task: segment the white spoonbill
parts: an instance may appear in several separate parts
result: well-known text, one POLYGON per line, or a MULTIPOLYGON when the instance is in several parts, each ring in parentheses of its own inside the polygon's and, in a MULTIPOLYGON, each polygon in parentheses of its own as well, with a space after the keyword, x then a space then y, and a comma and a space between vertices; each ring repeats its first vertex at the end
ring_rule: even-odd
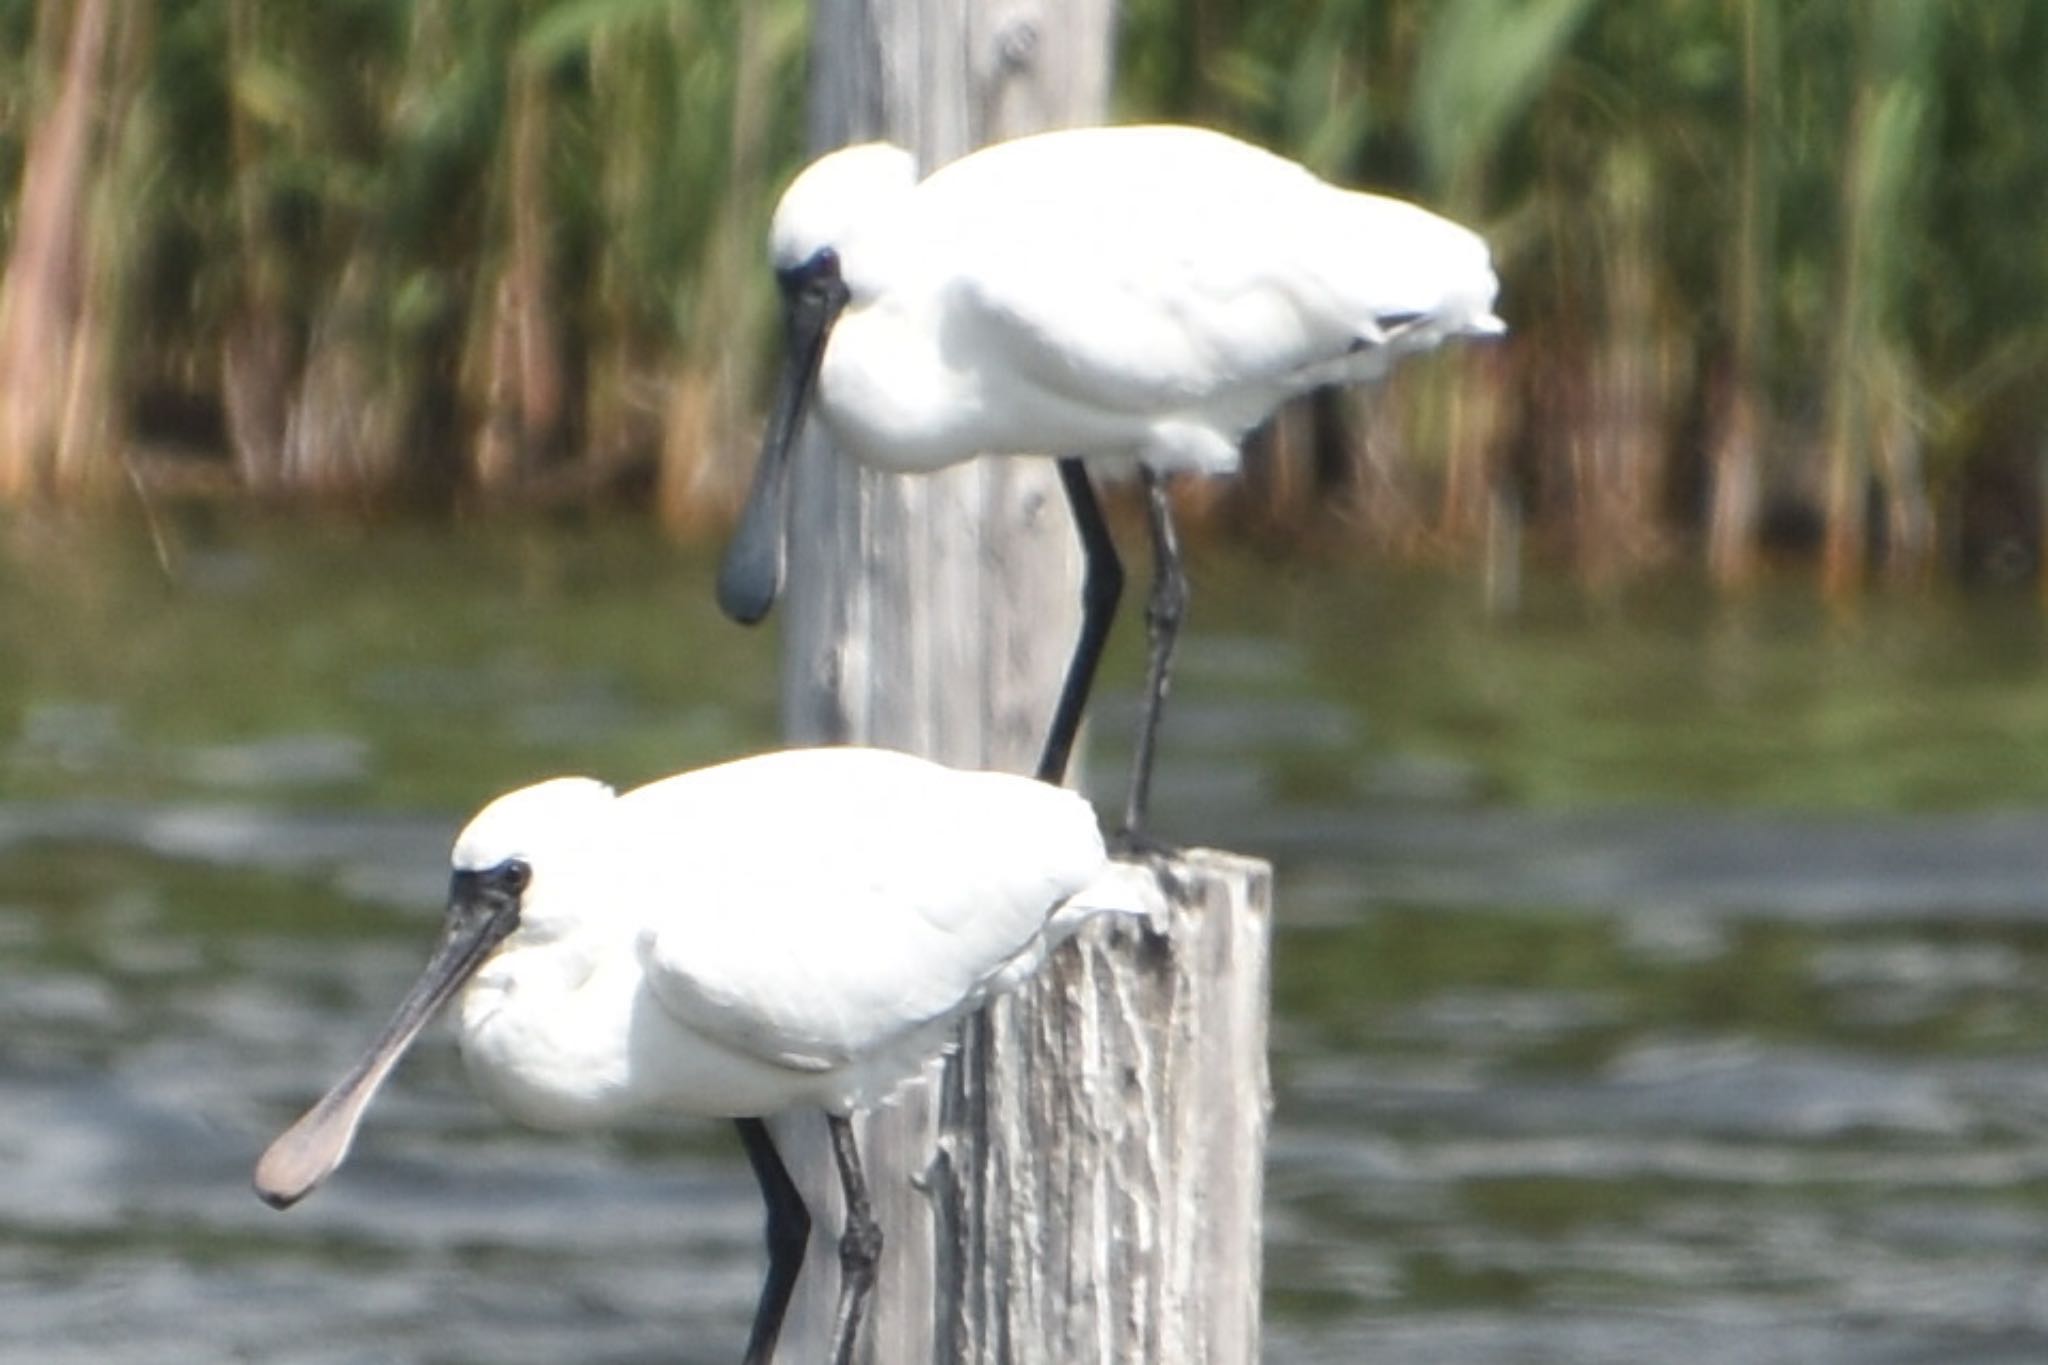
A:
POLYGON ((423 974, 364 1057, 259 1159, 255 1189, 280 1209, 304 1197, 342 1162, 369 1101, 431 1016, 459 992, 459 1044, 474 1083, 505 1113, 536 1126, 581 1130, 645 1110, 734 1119, 767 1206, 768 1267, 744 1361, 768 1365, 802 1261, 811 1220, 761 1117, 809 1105, 824 1108, 847 1207, 833 1362, 850 1362, 881 1247, 848 1115, 885 1097, 941 1049, 951 1022, 1022 979, 1092 912, 1149 910, 1143 875, 1108 863, 1095 814, 1079 796, 1027 777, 958 771, 892 751, 840 748, 777 752, 671 777, 620 795, 592 779, 561 778, 506 794, 486 806, 457 838, 443 936, 423 974))
POLYGON ((1500 334, 1489 249, 1474 232, 1404 201, 1336 188, 1287 160, 1214 131, 1179 125, 1056 130, 984 148, 917 180, 911 153, 882 143, 848 147, 819 158, 790 184, 775 212, 769 245, 786 306, 786 360, 748 503, 718 580, 721 607, 738 621, 759 621, 778 595, 784 557, 786 461, 806 408, 815 404, 839 447, 876 469, 927 473, 982 454, 1055 453, 1085 560, 1082 627, 1048 731, 1038 774, 1057 781, 1063 772, 1122 587, 1122 572, 1083 460, 1138 470, 1147 490, 1155 575, 1147 616, 1151 656, 1124 829, 1139 833, 1148 800, 1153 746, 1187 588, 1163 483, 1175 471, 1226 472, 1237 466, 1241 436, 1287 398, 1319 386, 1380 378, 1399 358, 1455 337, 1500 334))

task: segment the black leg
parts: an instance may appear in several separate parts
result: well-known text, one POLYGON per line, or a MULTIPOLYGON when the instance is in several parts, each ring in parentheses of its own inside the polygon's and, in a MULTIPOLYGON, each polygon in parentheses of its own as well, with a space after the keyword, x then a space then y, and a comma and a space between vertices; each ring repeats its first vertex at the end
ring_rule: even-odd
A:
POLYGON ((764 1121, 756 1118, 741 1118, 734 1122, 762 1192, 767 1211, 766 1242, 770 1261, 742 1365, 770 1365, 808 1243, 812 1221, 802 1199, 774 1145, 764 1121))
POLYGON ((1189 595, 1167 493, 1165 476, 1145 467, 1141 471, 1145 487, 1154 558, 1154 579, 1146 615, 1149 647, 1147 680, 1125 817, 1124 834, 1129 841, 1144 844, 1143 827, 1148 807, 1156 738, 1165 698, 1169 689, 1172 658, 1189 595))
POLYGON ((1076 457, 1059 459, 1058 470, 1078 532, 1083 553, 1083 611, 1079 635, 1059 695, 1036 775, 1043 781, 1062 783, 1086 704, 1122 592, 1124 578, 1123 569, 1084 463, 1076 457))
POLYGON ((866 1182, 861 1167, 849 1118, 827 1114, 831 1139, 845 1194, 846 1220, 840 1244, 841 1279, 840 1294, 835 1319, 832 1365, 852 1365, 858 1334, 876 1278, 876 1269, 882 1247, 882 1233, 872 1214, 866 1182))

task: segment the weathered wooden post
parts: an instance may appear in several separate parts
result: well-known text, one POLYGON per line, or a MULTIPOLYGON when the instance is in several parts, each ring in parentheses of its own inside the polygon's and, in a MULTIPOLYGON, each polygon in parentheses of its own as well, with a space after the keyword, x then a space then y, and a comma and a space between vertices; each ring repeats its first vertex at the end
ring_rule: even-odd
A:
MULTIPOLYGON (((887 1242, 868 1339, 881 1364, 1033 1362, 1062 1365, 1249 1365, 1258 1358, 1261 1164, 1268 1101, 1264 1054, 1270 881, 1264 863, 1201 852, 1182 865, 1167 932, 1097 925, 1058 957, 1043 981, 968 1024, 958 1051, 900 1103, 865 1122, 862 1145, 887 1242)), ((1050 461, 983 461, 933 477, 872 474, 834 456, 813 422, 795 463, 784 637, 783 711, 791 740, 884 743, 966 766, 1031 770, 1078 625, 1078 547, 1050 461)), ((1111 0, 818 0, 814 13, 810 131, 814 150, 880 137, 911 147, 927 169, 1001 136, 1100 119, 1106 107, 1113 12, 1111 0)), ((839 1211, 820 1124, 804 1115, 776 1122, 777 1137, 816 1214, 814 1241, 779 1354, 788 1363, 823 1358, 835 1281, 839 1211)))

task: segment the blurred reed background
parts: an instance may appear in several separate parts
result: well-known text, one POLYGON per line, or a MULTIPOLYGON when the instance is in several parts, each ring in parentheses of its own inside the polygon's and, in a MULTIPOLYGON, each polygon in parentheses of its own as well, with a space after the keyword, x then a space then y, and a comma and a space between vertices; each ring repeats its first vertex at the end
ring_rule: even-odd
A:
MULTIPOLYGON (((1511 342, 1411 368, 1381 392, 1308 401, 1256 440, 1252 478, 1205 496, 1237 524, 1415 556, 1509 563, 1536 552, 1600 581, 1676 560, 1735 585, 1777 559, 1844 595, 1875 578, 2035 576, 2048 486, 2048 143, 2037 134, 2048 73, 2048 6, 1957 0, 1806 4, 1782 0, 1127 0, 1120 42, 1119 117, 1197 121, 1244 133, 1339 181, 1411 195, 1485 230, 1499 253, 1511 342)), ((0 0, 0 501, 31 504, 208 496, 397 509, 572 502, 647 511, 686 535, 722 524, 745 477, 774 327, 761 238, 777 190, 801 160, 807 7, 791 0, 356 0, 0 0)))
MULTIPOLYGON (((1183 491, 1211 529, 1162 755, 1160 829, 1273 857, 1280 871, 1265 1248, 1270 1365, 1860 1365, 2048 1361, 2048 616, 2036 596, 2048 473, 2048 0, 1123 0, 1118 114, 1233 128, 1345 182, 1408 193, 1482 228, 1497 246, 1512 337, 1408 363, 1381 391, 1316 396, 1257 438, 1248 477, 1183 491)), ((528 1133, 490 1117, 437 1047, 387 1097, 336 1196, 280 1220, 245 1192, 250 1164, 417 971, 453 831, 484 794, 570 770, 631 782, 775 742, 775 637, 723 623, 708 592, 712 553, 749 470, 776 328, 763 229, 801 146, 808 8, 787 0, 0 0, 0 1170, 0 1363, 674 1360, 729 1360, 758 1290, 759 1203, 724 1131, 653 1123, 600 1143, 528 1133)), ((1114 783, 1125 759, 1144 632, 1129 619, 1113 639, 1091 762, 1114 783)))

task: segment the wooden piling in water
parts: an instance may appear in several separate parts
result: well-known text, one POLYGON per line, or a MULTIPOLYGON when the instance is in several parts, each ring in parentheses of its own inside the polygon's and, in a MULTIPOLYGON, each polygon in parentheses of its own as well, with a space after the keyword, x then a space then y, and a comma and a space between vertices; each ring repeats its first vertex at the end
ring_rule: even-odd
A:
MULTIPOLYGON (((965 1024, 957 1049, 893 1105, 863 1120, 860 1136, 886 1244, 867 1342, 876 1363, 1250 1365, 1259 1358, 1260 1199, 1268 1097, 1265 1054, 1271 878, 1263 862, 1201 851, 1175 865, 1170 911, 1157 928, 1099 922, 1059 953, 1040 980, 965 1024)), ((1031 770, 1078 626, 1079 551, 1051 461, 984 461, 929 477, 877 474, 834 456, 814 422, 795 460, 782 685, 785 731, 793 741, 889 744, 961 766, 1031 770)), ((1101 119, 1107 104, 1113 7, 1108 0, 819 0, 813 16, 811 142, 815 150, 881 137, 912 147, 928 169, 998 137, 1101 119)), ((836 1283, 837 1183, 815 1115, 776 1120, 776 1138, 815 1213, 813 1242, 778 1357, 791 1363, 823 1358, 836 1283)))

